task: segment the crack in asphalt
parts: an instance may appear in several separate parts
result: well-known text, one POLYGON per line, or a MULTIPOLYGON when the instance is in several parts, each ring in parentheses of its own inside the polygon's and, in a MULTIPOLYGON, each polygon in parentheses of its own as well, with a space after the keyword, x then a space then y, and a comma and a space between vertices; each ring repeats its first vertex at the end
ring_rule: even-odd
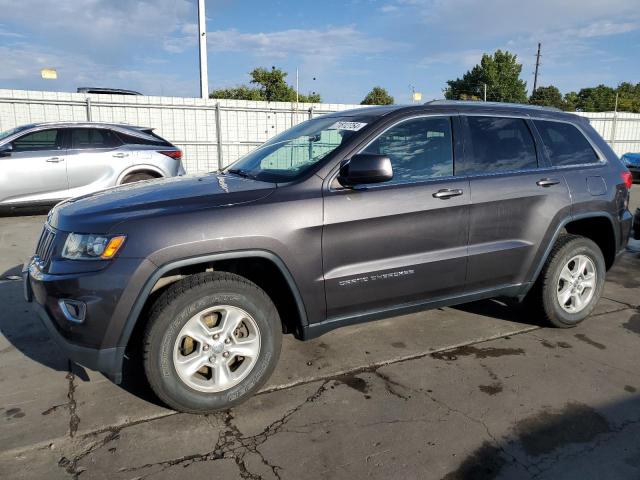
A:
POLYGON ((69 437, 72 438, 76 435, 80 422, 80 418, 77 413, 77 402, 75 398, 75 391, 77 387, 75 381, 76 377, 73 370, 70 360, 68 363, 68 370, 65 378, 67 381, 67 402, 60 404, 54 405, 40 413, 45 416, 57 411, 59 409, 64 408, 68 410, 69 414, 69 437))
POLYGON ((234 460, 241 478, 248 480, 262 480, 262 476, 249 470, 244 459, 249 454, 256 454, 264 465, 270 469, 276 479, 281 480, 280 472, 282 467, 271 463, 259 449, 268 439, 281 432, 290 419, 306 405, 317 401, 325 391, 330 380, 325 380, 314 393, 306 398, 304 402, 289 410, 282 416, 267 426, 258 434, 245 436, 233 422, 234 417, 231 411, 227 411, 222 414, 212 414, 205 417, 222 418, 225 429, 220 431, 216 444, 212 450, 205 453, 193 454, 168 460, 120 469, 120 472, 135 472, 157 466, 162 467, 157 471, 151 472, 139 478, 142 479, 157 474, 175 466, 180 465, 186 468, 193 463, 213 461, 224 459, 230 459, 234 460))
POLYGON ((593 441, 585 447, 575 452, 563 455, 561 452, 550 458, 548 456, 540 461, 532 464, 538 468, 539 472, 532 476, 530 480, 536 480, 556 466, 558 463, 577 458, 594 451, 617 435, 621 433, 627 428, 640 423, 640 418, 637 419, 624 421, 614 428, 609 432, 599 435, 599 438, 593 441), (546 463, 550 461, 552 462, 545 468, 540 468, 539 465, 546 463))

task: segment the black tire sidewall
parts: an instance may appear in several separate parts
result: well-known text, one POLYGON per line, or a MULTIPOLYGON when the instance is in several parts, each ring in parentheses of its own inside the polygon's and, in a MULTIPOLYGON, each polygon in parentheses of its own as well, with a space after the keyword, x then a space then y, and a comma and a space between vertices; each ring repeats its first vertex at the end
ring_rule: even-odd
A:
POLYGON ((571 241, 559 250, 551 262, 547 278, 542 293, 544 308, 549 319, 554 325, 562 327, 574 327, 590 315, 597 304, 603 290, 606 273, 606 265, 601 251, 595 243, 585 238, 578 238, 571 241), (595 291, 588 306, 578 313, 572 314, 564 310, 560 305, 557 298, 557 287, 562 268, 576 255, 584 255, 591 259, 596 269, 596 284, 595 291))
POLYGON ((143 173, 140 173, 136 174, 130 174, 129 176, 125 177, 121 184, 123 184, 136 183, 134 182, 149 180, 156 178, 148 174, 143 173))
POLYGON ((151 385, 162 400, 177 410, 192 412, 212 411, 227 408, 242 401, 256 391, 266 380, 274 369, 280 352, 281 340, 280 322, 274 306, 258 288, 249 284, 233 282, 231 288, 223 282, 213 282, 194 287, 171 302, 154 318, 147 335, 148 354, 145 363, 145 369, 151 385), (186 322, 199 312, 216 305, 231 305, 241 308, 251 315, 257 324, 261 337, 261 347, 257 362, 249 374, 237 385, 223 392, 201 392, 193 389, 184 383, 177 374, 173 362, 173 349, 177 336, 186 322))

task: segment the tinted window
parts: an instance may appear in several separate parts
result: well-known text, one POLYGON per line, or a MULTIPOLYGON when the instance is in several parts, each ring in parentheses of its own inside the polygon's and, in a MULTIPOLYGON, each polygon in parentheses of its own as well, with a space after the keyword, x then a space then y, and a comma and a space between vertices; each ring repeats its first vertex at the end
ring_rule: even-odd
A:
POLYGON ((521 119, 490 117, 471 116, 467 118, 471 144, 467 164, 464 169, 464 173, 487 173, 537 168, 537 161, 534 140, 525 121, 521 119))
POLYGON ((71 139, 71 148, 76 149, 110 148, 112 148, 120 145, 121 143, 113 131, 105 129, 97 129, 84 128, 80 129, 73 129, 71 139))
POLYGON ((413 182, 436 177, 453 176, 453 157, 451 123, 449 118, 419 118, 402 122, 386 131, 365 149, 363 153, 387 155, 391 160, 393 171, 393 180, 385 183, 402 183, 413 182))
POLYGON ((595 152, 588 141, 580 131, 573 125, 567 123, 548 121, 535 120, 534 123, 542 138, 544 146, 551 163, 555 166, 597 163, 599 160, 595 152))
POLYGON ((171 144, 162 138, 155 134, 149 131, 144 133, 148 138, 137 137, 137 136, 125 134, 121 132, 118 132, 118 135, 123 142, 123 143, 137 145, 150 145, 171 146, 171 144))
POLYGON ((18 152, 37 151, 56 150, 62 147, 62 130, 54 129, 49 130, 43 130, 27 134, 14 140, 12 143, 14 151, 18 152))

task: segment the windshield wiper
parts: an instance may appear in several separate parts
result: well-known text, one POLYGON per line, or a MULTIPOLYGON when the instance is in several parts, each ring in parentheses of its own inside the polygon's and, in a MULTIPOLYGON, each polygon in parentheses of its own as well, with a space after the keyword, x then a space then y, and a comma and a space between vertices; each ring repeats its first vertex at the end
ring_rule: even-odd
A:
POLYGON ((247 178, 255 180, 256 179, 254 175, 250 174, 248 171, 240 169, 230 169, 226 172, 229 173, 234 174, 244 178, 247 178))

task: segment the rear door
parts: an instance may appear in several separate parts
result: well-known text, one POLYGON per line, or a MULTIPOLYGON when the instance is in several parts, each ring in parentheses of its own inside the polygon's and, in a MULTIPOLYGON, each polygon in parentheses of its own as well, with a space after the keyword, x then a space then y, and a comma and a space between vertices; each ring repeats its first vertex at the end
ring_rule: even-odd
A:
POLYGON ((335 318, 387 309, 400 304, 409 304, 459 294, 464 290, 467 256, 467 232, 469 197, 468 181, 454 176, 454 159, 462 152, 454 128, 458 117, 442 116, 424 116, 401 120, 384 131, 360 152, 387 155, 391 158, 394 175, 393 180, 381 184, 345 189, 334 180, 324 195, 323 262, 328 317, 335 318))
POLYGON ((0 158, 0 202, 36 202, 62 199, 68 197, 68 188, 66 166, 66 152, 64 148, 64 129, 53 128, 27 133, 12 141, 13 150, 9 156, 0 158))
POLYGON ((550 238, 555 232, 555 225, 570 213, 571 203, 567 186, 562 175, 547 166, 531 122, 524 118, 497 116, 481 116, 469 115, 462 119, 465 126, 465 161, 461 172, 469 175, 470 187, 469 256, 467 286, 473 292, 521 284, 530 280, 532 269, 550 238))
POLYGON ((122 142, 112 130, 105 128, 72 128, 70 135, 70 143, 67 158, 67 168, 69 180, 69 189, 72 196, 80 195, 116 185, 119 174, 132 163, 128 149, 122 146, 122 142))

